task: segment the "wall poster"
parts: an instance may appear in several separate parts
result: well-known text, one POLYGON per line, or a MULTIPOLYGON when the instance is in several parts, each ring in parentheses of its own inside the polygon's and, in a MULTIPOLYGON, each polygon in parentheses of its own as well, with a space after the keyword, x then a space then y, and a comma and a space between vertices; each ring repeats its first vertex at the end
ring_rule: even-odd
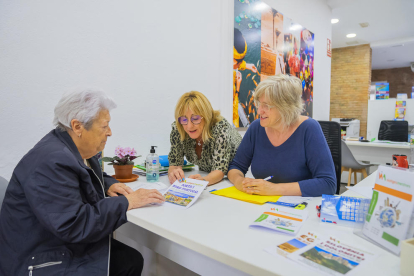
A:
POLYGON ((233 59, 233 123, 235 127, 248 127, 258 116, 254 100, 254 91, 258 84, 269 76, 280 74, 289 74, 300 78, 302 82, 302 98, 304 105, 303 115, 312 117, 313 100, 314 56, 314 34, 273 8, 258 0, 234 0, 234 36, 233 59))

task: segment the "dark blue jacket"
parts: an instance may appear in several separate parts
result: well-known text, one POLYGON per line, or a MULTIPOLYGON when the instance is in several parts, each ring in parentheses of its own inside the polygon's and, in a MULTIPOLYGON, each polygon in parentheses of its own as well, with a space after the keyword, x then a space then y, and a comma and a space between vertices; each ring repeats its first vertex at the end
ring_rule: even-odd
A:
POLYGON ((105 192, 116 180, 102 172, 97 159, 94 157, 88 160, 92 168, 87 167, 84 163, 77 148, 68 133, 55 129, 48 134, 29 151, 16 166, 6 192, 0 215, 0 275, 29 275, 30 269, 33 268, 33 276, 46 275, 107 275, 110 255, 110 236, 113 231, 127 221, 126 214, 128 203, 127 199, 123 196, 109 198, 105 196, 105 192))

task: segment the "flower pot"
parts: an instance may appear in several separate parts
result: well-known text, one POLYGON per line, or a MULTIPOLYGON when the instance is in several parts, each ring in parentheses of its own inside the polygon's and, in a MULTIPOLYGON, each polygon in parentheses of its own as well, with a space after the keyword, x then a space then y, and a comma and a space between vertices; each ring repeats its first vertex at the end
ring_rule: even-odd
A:
POLYGON ((133 168, 134 165, 113 165, 115 172, 116 179, 128 179, 132 178, 132 174, 133 168))

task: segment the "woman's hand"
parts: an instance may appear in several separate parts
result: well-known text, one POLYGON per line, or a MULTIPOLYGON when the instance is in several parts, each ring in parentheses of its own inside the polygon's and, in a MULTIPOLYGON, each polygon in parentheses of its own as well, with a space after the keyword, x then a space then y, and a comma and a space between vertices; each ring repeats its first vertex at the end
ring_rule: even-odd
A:
POLYGON ((177 180, 181 181, 185 179, 184 173, 181 167, 179 166, 170 166, 169 170, 168 171, 168 176, 170 183, 171 184, 175 182, 177 180))
POLYGON ((137 208, 142 207, 148 204, 156 203, 160 204, 164 202, 165 200, 163 196, 158 190, 152 189, 138 189, 138 190, 132 193, 125 196, 127 199, 129 204, 128 206, 128 210, 134 209, 137 208))
POLYGON ((112 197, 117 196, 119 195, 117 194, 121 194, 125 196, 129 194, 134 192, 131 188, 127 186, 123 183, 115 183, 111 185, 107 191, 107 195, 112 197))
POLYGON ((272 191, 275 185, 274 183, 269 182, 262 179, 257 179, 245 178, 242 183, 243 185, 243 190, 244 192, 249 194, 264 195, 274 195, 276 194, 272 191))

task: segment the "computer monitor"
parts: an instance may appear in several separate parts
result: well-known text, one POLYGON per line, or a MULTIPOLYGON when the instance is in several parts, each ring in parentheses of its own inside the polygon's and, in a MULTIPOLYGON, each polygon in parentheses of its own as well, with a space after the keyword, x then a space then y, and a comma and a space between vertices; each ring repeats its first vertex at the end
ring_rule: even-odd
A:
POLYGON ((381 122, 378 134, 378 140, 388 140, 396 142, 407 142, 408 140, 408 122, 406 121, 381 121, 381 122))

